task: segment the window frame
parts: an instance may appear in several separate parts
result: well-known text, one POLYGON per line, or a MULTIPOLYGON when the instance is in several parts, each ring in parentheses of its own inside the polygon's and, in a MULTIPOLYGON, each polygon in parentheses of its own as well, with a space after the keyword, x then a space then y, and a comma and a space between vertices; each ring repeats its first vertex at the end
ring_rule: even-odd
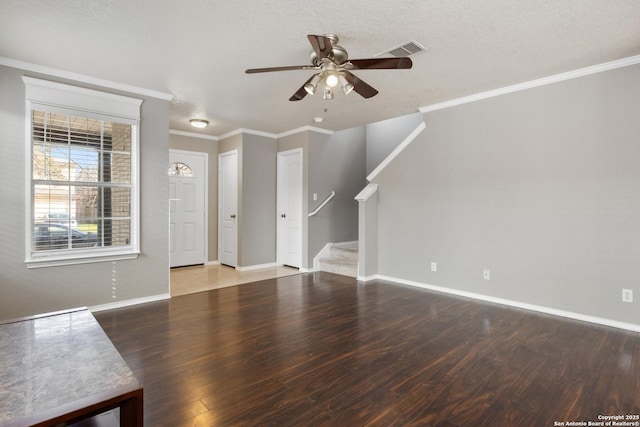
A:
POLYGON ((25 165, 26 177, 25 218, 26 222, 25 233, 25 262, 28 268, 68 265, 121 260, 137 258, 140 253, 140 173, 139 169, 140 157, 140 108, 142 100, 100 91, 24 76, 23 81, 26 88, 25 102, 26 106, 25 121, 25 165), (65 250, 40 252, 33 249, 34 210, 35 206, 33 190, 33 132, 32 114, 33 110, 71 115, 127 124, 131 126, 131 215, 130 240, 128 245, 114 247, 110 246, 78 249, 70 251, 65 250))

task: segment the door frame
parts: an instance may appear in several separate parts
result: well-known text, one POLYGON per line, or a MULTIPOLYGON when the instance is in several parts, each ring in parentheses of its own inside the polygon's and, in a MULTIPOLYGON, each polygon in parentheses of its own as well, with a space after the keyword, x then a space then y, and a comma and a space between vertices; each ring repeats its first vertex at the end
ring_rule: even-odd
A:
MULTIPOLYGON (((303 269, 304 253, 306 250, 304 243, 304 236, 306 228, 306 217, 304 214, 304 163, 303 148, 296 148, 277 152, 277 165, 276 200, 276 220, 281 213, 282 203, 281 199, 282 173, 281 161, 287 156, 296 155, 300 156, 300 211, 301 224, 300 237, 300 266, 297 267, 303 269)), ((276 263, 284 266, 282 248, 280 244, 281 238, 280 233, 283 232, 279 219, 277 220, 276 227, 276 263)))
MULTIPOLYGON (((171 165, 171 153, 174 152, 178 154, 192 155, 196 155, 204 158, 204 244, 204 263, 207 264, 209 258, 208 253, 209 239, 208 226, 209 218, 208 203, 209 191, 208 187, 209 175, 209 154, 205 152, 194 151, 175 149, 169 149, 169 165, 171 165)), ((171 199, 169 202, 169 222, 170 220, 170 215, 171 207, 170 209, 171 199)), ((169 266, 171 261, 169 257, 169 266)))
MULTIPOLYGON (((218 254, 218 262, 222 265, 222 241, 223 233, 222 198, 223 194, 222 189, 223 182, 222 177, 222 158, 227 156, 234 155, 236 156, 236 163, 239 159, 239 149, 234 149, 232 150, 223 152, 218 154, 218 204, 217 208, 218 218, 218 240, 217 244, 218 254)), ((238 260, 238 251, 239 245, 238 238, 239 226, 238 228, 240 214, 237 209, 236 214, 235 239, 235 257, 234 268, 237 268, 238 260)), ((236 164, 236 187, 237 191, 236 198, 236 207, 239 208, 239 188, 238 183, 239 173, 239 164, 236 164)))

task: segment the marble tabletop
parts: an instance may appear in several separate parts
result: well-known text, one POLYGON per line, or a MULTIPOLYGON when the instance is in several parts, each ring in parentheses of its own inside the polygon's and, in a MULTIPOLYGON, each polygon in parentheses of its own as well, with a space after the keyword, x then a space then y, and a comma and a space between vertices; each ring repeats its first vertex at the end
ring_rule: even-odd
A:
POLYGON ((0 324, 0 425, 9 425, 23 419, 29 419, 40 413, 50 413, 59 407, 63 407, 112 390, 119 390, 126 386, 138 387, 138 383, 133 374, 100 326, 88 309, 79 309, 0 324))

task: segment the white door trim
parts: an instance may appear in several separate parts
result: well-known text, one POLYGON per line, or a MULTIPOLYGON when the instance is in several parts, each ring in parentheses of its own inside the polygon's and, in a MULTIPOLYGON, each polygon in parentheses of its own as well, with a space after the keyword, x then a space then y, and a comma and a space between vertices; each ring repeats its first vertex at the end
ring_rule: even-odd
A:
POLYGON ((173 149, 169 149, 170 157, 172 152, 177 154, 192 155, 203 157, 204 161, 204 261, 205 265, 209 259, 208 254, 208 248, 209 244, 208 239, 208 223, 209 219, 208 210, 208 198, 209 192, 208 188, 209 172, 208 161, 209 163, 209 157, 208 153, 204 152, 191 151, 185 150, 173 149))

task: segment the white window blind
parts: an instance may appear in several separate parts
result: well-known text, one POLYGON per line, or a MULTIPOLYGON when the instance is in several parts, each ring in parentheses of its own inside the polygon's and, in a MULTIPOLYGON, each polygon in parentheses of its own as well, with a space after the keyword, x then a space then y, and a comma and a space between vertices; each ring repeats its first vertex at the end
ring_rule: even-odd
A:
POLYGON ((139 228, 137 162, 138 143, 137 128, 140 100, 29 78, 24 78, 27 89, 27 111, 29 119, 29 199, 27 209, 29 213, 27 236, 27 262, 30 267, 130 258, 139 252, 138 232, 139 228), (100 99, 106 100, 101 106, 100 99))

